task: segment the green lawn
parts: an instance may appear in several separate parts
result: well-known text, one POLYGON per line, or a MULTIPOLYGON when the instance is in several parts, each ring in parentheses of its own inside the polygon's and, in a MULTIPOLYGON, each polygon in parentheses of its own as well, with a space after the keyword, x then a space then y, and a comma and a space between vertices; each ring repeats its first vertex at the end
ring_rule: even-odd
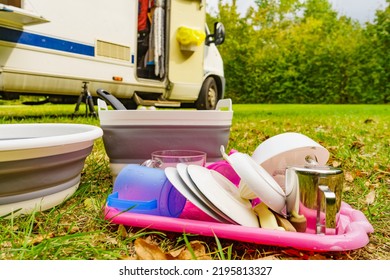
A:
MULTIPOLYGON (((331 154, 328 164, 343 169, 346 177, 343 200, 366 215, 376 231, 370 235, 370 243, 364 248, 348 252, 316 254, 276 247, 272 247, 199 236, 189 236, 167 232, 153 232, 149 230, 115 225, 103 219, 101 208, 112 189, 112 181, 102 139, 98 139, 91 154, 87 159, 83 172, 80 186, 74 196, 62 204, 47 211, 13 219, 0 219, 0 259, 122 259, 131 258, 134 254, 134 241, 139 237, 146 236, 166 252, 187 244, 191 241, 199 241, 204 244, 211 258, 252 259, 265 258, 287 259, 294 258, 347 259, 390 259, 389 218, 390 154, 390 105, 260 105, 233 105, 234 114, 228 148, 251 154, 260 143, 269 137, 288 131, 305 134, 328 149, 331 154)), ((74 105, 53 105, 48 104, 39 106, 5 105, 0 106, 0 123, 24 123, 61 122, 84 123, 99 125, 99 120, 84 116, 85 107, 81 105, 79 115, 72 118, 74 105)))

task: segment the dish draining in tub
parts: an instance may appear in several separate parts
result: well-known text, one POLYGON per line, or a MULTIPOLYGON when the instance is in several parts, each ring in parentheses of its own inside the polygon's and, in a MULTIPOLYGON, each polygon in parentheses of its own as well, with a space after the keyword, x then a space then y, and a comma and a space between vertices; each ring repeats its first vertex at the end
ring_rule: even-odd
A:
POLYGON ((182 213, 178 218, 165 217, 153 215, 123 212, 107 205, 104 209, 105 219, 117 224, 165 231, 180 232, 188 234, 197 234, 207 236, 213 236, 245 242, 267 245, 285 247, 292 247, 298 249, 314 251, 346 251, 361 248, 368 244, 369 240, 368 234, 373 232, 373 228, 362 212, 354 209, 348 204, 343 202, 341 206, 338 222, 339 233, 335 235, 327 235, 315 234, 315 215, 311 216, 307 216, 307 229, 306 233, 281 231, 223 223, 214 220, 201 211, 190 202, 187 203, 182 213))

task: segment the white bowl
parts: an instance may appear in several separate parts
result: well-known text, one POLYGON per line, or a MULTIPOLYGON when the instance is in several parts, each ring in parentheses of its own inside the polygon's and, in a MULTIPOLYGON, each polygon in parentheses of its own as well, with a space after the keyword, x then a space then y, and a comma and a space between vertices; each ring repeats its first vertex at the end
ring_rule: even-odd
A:
POLYGON ((15 211, 15 215, 30 212, 34 209, 45 210, 58 204, 71 195, 78 187, 85 160, 92 150, 94 140, 102 136, 103 132, 100 127, 78 124, 6 124, 0 125, 0 217, 15 211))
POLYGON ((283 189, 286 194, 286 211, 288 215, 293 211, 298 211, 298 188, 296 184, 286 183, 286 169, 290 166, 301 166, 307 164, 309 159, 315 160, 320 165, 325 165, 329 158, 329 151, 318 143, 303 134, 291 132, 287 132, 271 137, 260 144, 255 150, 252 156, 253 160, 264 168, 269 173, 279 186, 283 189))
POLYGON ((284 174, 286 167, 306 164, 306 158, 309 157, 313 159, 316 159, 319 165, 325 165, 329 158, 329 151, 321 145, 310 138, 300 133, 288 132, 286 133, 279 134, 268 139, 261 143, 255 150, 252 156, 256 163, 260 164, 264 169, 274 177, 276 177, 281 174, 284 174))

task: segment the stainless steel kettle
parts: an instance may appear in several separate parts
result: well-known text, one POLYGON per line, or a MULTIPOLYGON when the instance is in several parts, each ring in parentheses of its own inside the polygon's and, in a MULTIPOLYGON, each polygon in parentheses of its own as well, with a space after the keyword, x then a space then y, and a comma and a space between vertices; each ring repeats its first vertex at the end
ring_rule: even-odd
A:
POLYGON ((291 176, 295 176, 298 187, 300 203, 300 212, 316 211, 316 234, 326 233, 325 229, 328 228, 335 229, 337 234, 337 214, 340 208, 342 198, 343 182, 343 171, 329 166, 306 165, 308 166, 293 166, 288 168, 288 174, 291 176))

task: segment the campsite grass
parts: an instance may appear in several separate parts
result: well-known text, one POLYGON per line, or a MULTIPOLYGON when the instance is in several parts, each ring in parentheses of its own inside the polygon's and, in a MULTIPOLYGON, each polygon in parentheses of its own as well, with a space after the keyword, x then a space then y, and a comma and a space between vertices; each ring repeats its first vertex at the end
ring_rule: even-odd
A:
MULTIPOLYGON (((370 243, 363 248, 351 251, 332 253, 315 253, 215 238, 128 227, 112 224, 105 220, 101 210, 108 195, 112 190, 112 182, 107 158, 101 138, 96 141, 92 152, 86 161, 79 188, 71 198, 52 209, 10 219, 0 218, 0 259, 128 259, 134 256, 134 242, 137 238, 149 236, 164 252, 187 245, 192 240, 203 242, 211 259, 342 259, 390 259, 389 217, 390 157, 390 106, 386 105, 268 105, 264 104, 248 105, 233 105, 234 115, 227 151, 232 148, 246 153, 251 154, 262 141, 277 134, 290 131, 303 133, 321 144, 329 150, 331 155, 328 164, 343 169, 345 176, 345 189, 342 199, 354 208, 363 212, 376 230, 370 236, 370 243)), ((14 105, 0 105, 0 124, 17 123, 65 122, 99 125, 99 119, 84 116, 84 108, 80 107, 80 115, 71 118, 75 105, 56 105, 47 104, 36 106, 14 105)))

